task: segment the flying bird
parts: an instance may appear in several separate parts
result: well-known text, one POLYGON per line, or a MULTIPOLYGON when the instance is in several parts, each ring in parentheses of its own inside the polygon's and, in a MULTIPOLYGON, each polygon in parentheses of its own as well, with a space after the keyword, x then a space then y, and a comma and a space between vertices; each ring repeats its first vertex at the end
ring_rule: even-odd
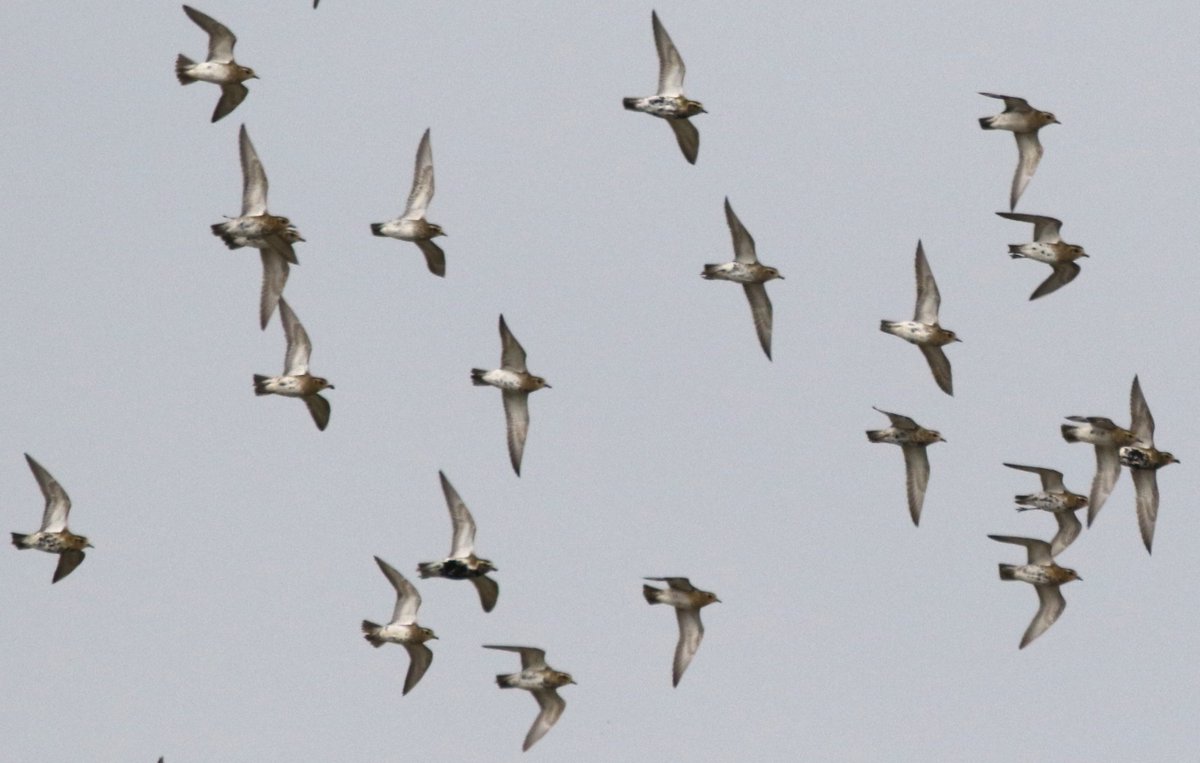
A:
POLYGON ((544 378, 532 375, 527 371, 525 351, 509 330, 502 313, 498 321, 502 345, 501 368, 492 370, 471 368, 471 379, 475 386, 494 386, 501 389, 507 425, 507 437, 510 459, 515 472, 519 477, 525 443, 529 427, 528 396, 530 392, 550 387, 544 378))
POLYGON ((767 357, 771 360, 771 347, 773 315, 772 305, 764 285, 767 281, 784 278, 776 268, 761 265, 757 259, 754 240, 734 212, 727 197, 724 205, 727 222, 732 235, 735 260, 719 264, 706 264, 701 275, 708 280, 726 280, 742 284, 749 303, 760 344, 767 357))
POLYGON ((1158 469, 1172 463, 1179 463, 1172 453, 1158 450, 1154 444, 1155 423, 1142 391, 1138 377, 1135 375, 1131 390, 1131 430, 1137 439, 1134 443, 1121 447, 1119 451, 1120 462, 1130 468, 1136 491, 1137 516, 1142 538, 1147 551, 1151 553, 1159 502, 1159 494, 1156 475, 1158 469))
POLYGON ((873 443, 881 442, 900 445, 904 456, 906 473, 906 490, 909 510, 914 526, 918 526, 930 473, 930 468, 926 447, 935 442, 946 442, 939 432, 921 427, 910 417, 873 408, 889 418, 892 426, 881 430, 870 430, 866 432, 869 441, 873 443))
POLYGON ((527 751, 553 727, 564 711, 566 704, 556 691, 559 687, 576 683, 570 674, 553 669, 546 665, 544 649, 522 646, 484 645, 484 648, 514 652, 521 656, 521 669, 519 673, 496 675, 496 682, 502 688, 520 688, 531 692, 541 709, 524 739, 522 750, 527 751))
POLYGON ((440 226, 425 220, 426 210, 434 194, 434 173, 430 141, 430 130, 426 128, 417 151, 412 186, 405 210, 401 216, 384 223, 373 223, 369 226, 374 235, 416 243, 424 255, 430 272, 440 277, 445 277, 445 256, 443 250, 431 239, 446 235, 440 226))
POLYGON ((924 252, 922 243, 918 241, 915 258, 917 296, 913 321, 881 321, 881 331, 892 334, 918 346, 928 363, 936 383, 946 394, 953 395, 951 364, 942 349, 945 344, 961 341, 954 332, 942 328, 937 321, 941 298, 940 294, 924 252))
POLYGON ((228 28, 205 14, 187 5, 182 5, 185 14, 209 35, 208 55, 204 62, 198 63, 182 54, 177 55, 175 70, 180 84, 187 85, 197 81, 204 81, 219 85, 222 93, 210 120, 216 122, 232 112, 247 96, 248 90, 243 83, 246 79, 259 78, 251 68, 238 65, 232 56, 236 38, 228 28))
POLYGON ((28 454, 24 455, 45 499, 45 504, 41 527, 37 532, 29 534, 11 533, 13 545, 20 549, 36 549, 60 555, 51 583, 56 583, 67 576, 82 563, 85 557, 84 549, 92 546, 87 537, 73 534, 66 525, 71 507, 71 502, 66 492, 56 480, 36 461, 28 454))
POLYGON ((1010 211, 1014 209, 1016 204, 1035 172, 1044 151, 1038 137, 1038 131, 1048 124, 1061 124, 1053 113, 1033 109, 1024 98, 981 92, 980 95, 1003 100, 1005 105, 1005 111, 994 116, 979 118, 981 129, 990 130, 999 129, 1014 132, 1019 154, 1018 163, 1014 176, 1010 196, 1010 211))
POLYGON ((1036 288, 1029 298, 1033 300, 1051 293, 1074 280, 1081 270, 1075 259, 1089 256, 1081 246, 1064 242, 1060 237, 1061 220, 1046 216, 999 211, 995 214, 1007 219, 1034 224, 1034 242, 1008 245, 1011 258, 1026 258, 1051 265, 1053 273, 1036 288))
POLYGON ((255 395, 276 394, 289 397, 298 397, 304 400, 319 430, 324 431, 328 424, 331 411, 329 402, 318 393, 322 390, 335 388, 325 378, 309 375, 309 363, 312 347, 307 333, 286 301, 280 298, 279 306, 287 343, 283 376, 270 377, 257 374, 253 376, 255 395))
POLYGON ((376 649, 387 642, 401 644, 409 654, 410 660, 402 694, 405 695, 415 687, 430 666, 433 654, 423 642, 438 638, 431 629, 420 626, 415 619, 421 603, 421 596, 414 586, 398 571, 376 555, 375 561, 396 591, 397 597, 391 621, 384 626, 364 619, 361 626, 365 639, 376 649))
POLYGON ((1061 584, 1081 579, 1073 569, 1064 568, 1054 563, 1050 543, 1030 538, 989 534, 988 537, 996 541, 1024 546, 1027 550, 1027 563, 1023 565, 999 564, 1000 580, 1017 580, 1034 585, 1039 598, 1039 608, 1023 636, 1018 648, 1022 649, 1047 630, 1060 616, 1066 604, 1060 590, 1061 584))
POLYGON ((1110 418, 1100 417, 1068 416, 1068 420, 1076 423, 1061 425, 1062 436, 1068 443, 1085 442, 1095 446, 1097 469, 1088 499, 1088 526, 1090 526, 1111 493, 1120 475, 1119 448, 1132 444, 1138 439, 1132 432, 1118 426, 1110 418))
POLYGON ((1037 508, 1054 514, 1059 530, 1051 541, 1051 555, 1056 556, 1076 539, 1082 530, 1082 526, 1074 512, 1088 505, 1087 498, 1066 489, 1063 482, 1063 474, 1059 471, 1047 468, 1004 463, 1006 467, 1039 475, 1042 487, 1041 492, 1014 496, 1018 512, 1037 508))
POLYGON ((686 71, 682 58, 657 16, 656 12, 652 10, 652 24, 659 61, 659 76, 657 93, 652 96, 623 98, 624 109, 646 113, 665 119, 673 130, 680 148, 688 162, 694 165, 697 158, 700 138, 697 129, 688 119, 700 113, 707 113, 701 103, 687 98, 683 93, 683 82, 686 71))
POLYGON ((439 476, 452 523, 452 543, 449 557, 439 562, 424 562, 418 564, 418 572, 421 578, 440 577, 456 580, 469 579, 477 590, 483 610, 489 613, 495 606, 498 595, 498 584, 487 574, 497 570, 491 561, 477 557, 474 552, 476 525, 471 514, 455 489, 440 470, 439 476))
POLYGON ((648 585, 643 585, 643 595, 649 604, 666 604, 675 608, 679 631, 679 637, 675 651, 673 665, 673 686, 677 687, 683 675, 697 651, 703 638, 704 630, 700 615, 700 609, 712 603, 720 601, 714 593, 694 588, 687 577, 648 577, 644 579, 668 583, 668 588, 661 589, 648 585))
POLYGON ((258 248, 263 266, 263 279, 260 300, 260 328, 265 329, 278 304, 289 273, 289 264, 299 264, 292 245, 304 240, 288 218, 269 214, 267 210, 268 181, 264 169, 243 124, 239 133, 239 148, 243 177, 242 215, 211 226, 212 233, 221 238, 230 250, 247 246, 258 248))

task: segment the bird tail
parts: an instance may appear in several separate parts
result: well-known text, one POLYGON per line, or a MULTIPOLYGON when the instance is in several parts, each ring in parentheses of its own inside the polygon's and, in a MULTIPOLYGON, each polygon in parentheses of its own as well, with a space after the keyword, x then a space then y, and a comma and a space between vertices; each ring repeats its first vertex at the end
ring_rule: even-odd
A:
POLYGON ((28 548, 26 547, 26 540, 29 535, 17 533, 11 533, 13 545, 20 549, 28 548))
POLYGON ((650 604, 660 603, 658 600, 658 596, 661 592, 661 590, 649 585, 643 584, 643 594, 646 600, 650 604))
POLYGON ((885 320, 881 320, 880 330, 886 333, 891 333, 891 327, 893 322, 885 320))
POLYGON ((270 377, 262 375, 254 374, 253 376, 254 390, 256 395, 259 396, 270 394, 270 392, 267 388, 267 383, 270 377))
POLYGON ((630 110, 637 110, 637 104, 640 98, 632 97, 623 98, 623 105, 625 109, 630 110))
POLYGON ((372 234, 376 236, 383 236, 385 235, 381 232, 384 224, 380 223, 371 223, 370 226, 372 234))
POLYGON ((496 677, 496 682, 500 688, 513 688, 515 685, 515 675, 511 674, 498 674, 496 677))
MULTIPOLYGON (((1016 503, 1020 504, 1024 504, 1029 502, 1036 496, 1032 495, 1016 495, 1014 499, 1016 503)), ((1023 507, 1019 507, 1019 509, 1027 509, 1033 507, 1024 506, 1023 507)))
POLYGON ((183 54, 178 54, 175 65, 175 71, 180 84, 187 85, 198 80, 187 73, 187 70, 195 64, 195 62, 183 54))
POLYGON ((213 234, 221 238, 229 249, 237 249, 242 247, 243 245, 237 242, 227 229, 225 223, 215 223, 210 226, 213 234))
POLYGON ((1009 244, 1009 251, 1010 257, 1016 259, 1024 256, 1021 252, 1022 245, 1014 244, 1009 244))
POLYGON ((361 627, 365 638, 372 646, 377 648, 382 646, 385 642, 378 635, 381 627, 379 624, 363 619, 361 627))
POLYGON ((1077 426, 1064 424, 1061 427, 1062 436, 1066 442, 1071 443, 1078 442, 1079 440, 1077 433, 1077 426))
POLYGON ((866 434, 870 442, 875 443, 881 442, 883 439, 883 430, 867 430, 866 434))
POLYGON ((999 566, 999 574, 1001 580, 1015 580, 1015 575, 1016 565, 1000 563, 999 566))
POLYGON ((472 383, 477 386, 487 386, 487 382, 482 379, 486 371, 482 369, 474 368, 471 371, 471 375, 472 383))
POLYGON ((418 563, 418 571, 420 578, 429 578, 437 575, 441 568, 441 563, 435 562, 428 563, 418 563))
POLYGON ((979 123, 981 128, 986 130, 995 129, 992 125, 993 117, 985 117, 979 118, 979 123))

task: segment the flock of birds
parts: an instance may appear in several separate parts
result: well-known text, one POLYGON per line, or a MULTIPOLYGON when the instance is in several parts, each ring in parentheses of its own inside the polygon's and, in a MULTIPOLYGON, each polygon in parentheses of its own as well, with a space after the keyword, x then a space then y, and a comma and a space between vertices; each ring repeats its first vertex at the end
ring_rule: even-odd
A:
MULTIPOLYGON (((1017 496, 1018 510, 1038 509, 1054 513, 1060 529, 1050 541, 1007 535, 989 535, 997 541, 1026 547, 1027 564, 999 564, 1000 579, 1030 582, 1038 592, 1039 608, 1019 644, 1022 649, 1053 625, 1066 606, 1059 586, 1080 576, 1054 561, 1082 532, 1075 512, 1087 506, 1089 527, 1112 490, 1124 464, 1134 476, 1139 527, 1148 552, 1151 548, 1158 506, 1157 469, 1178 460, 1153 445, 1154 421, 1136 376, 1131 391, 1131 427, 1126 430, 1107 418, 1073 416, 1061 427, 1064 440, 1095 445, 1097 468, 1089 497, 1066 490, 1061 472, 1047 468, 1007 463, 1007 467, 1039 475, 1041 491, 1017 496)), ((241 214, 210 226, 230 249, 257 248, 264 268, 258 320, 264 330, 277 308, 287 341, 284 368, 280 376, 253 375, 254 393, 302 398, 320 431, 330 424, 330 403, 320 393, 334 385, 309 372, 312 341, 283 295, 291 264, 298 264, 293 245, 304 240, 290 219, 267 212, 267 175, 244 124, 238 134, 243 186, 241 214)), ((1010 194, 1010 210, 999 216, 1033 224, 1033 242, 1009 246, 1011 256, 1050 264, 1053 272, 1029 297, 1039 299, 1069 284, 1081 271, 1075 260, 1087 256, 1082 247, 1061 241, 1059 219, 1013 212, 1043 154, 1037 131, 1058 121, 1054 114, 1034 109, 1020 97, 981 93, 1004 101, 1004 112, 980 119, 982 129, 1010 131, 1015 134, 1019 156, 1010 194)), ((683 95, 684 62, 656 13, 652 12, 652 28, 660 65, 656 94, 622 99, 625 108, 662 118, 668 123, 687 162, 697 162, 700 134, 689 118, 706 112, 702 104, 683 95)), ((501 361, 498 369, 470 369, 472 384, 501 389, 512 469, 519 476, 529 424, 528 394, 551 385, 528 371, 525 351, 500 315, 501 361)), ((208 55, 201 63, 179 54, 174 69, 181 85, 205 81, 220 86, 221 94, 211 117, 215 123, 234 111, 249 94, 244 82, 258 76, 233 58, 236 37, 224 24, 185 4, 184 13, 209 35, 208 55)), ((500 595, 493 562, 475 555, 476 524, 468 508, 445 475, 439 474, 453 529, 449 556, 417 565, 419 577, 470 581, 476 587, 483 611, 492 612, 500 595)), ((425 643, 437 635, 416 621, 422 598, 412 582, 378 555, 375 560, 397 594, 392 617, 386 624, 362 621, 363 637, 374 647, 396 642, 407 650, 410 661, 402 693, 413 690, 431 665, 433 654, 425 643)), ((942 347, 962 340, 938 324, 940 293, 920 241, 915 254, 917 297, 912 321, 881 321, 881 330, 919 346, 940 389, 953 395, 951 365, 942 347)), ((735 254, 733 261, 703 265, 702 278, 740 283, 745 290, 761 349, 771 359, 772 307, 764 283, 784 276, 757 260, 754 241, 726 198, 724 207, 735 254)), ((445 252, 432 240, 446 233, 425 217, 435 189, 429 129, 418 144, 412 185, 404 212, 396 219, 370 225, 371 234, 416 243, 431 274, 445 277, 445 252)), ((41 527, 31 534, 11 533, 16 548, 41 550, 59 555, 52 582, 61 581, 82 563, 91 542, 67 529, 71 501, 62 486, 32 456, 25 456, 46 500, 41 527)), ((556 724, 566 705, 556 690, 575 682, 570 674, 548 666, 543 649, 529 646, 484 645, 521 655, 521 671, 495 677, 499 687, 530 690, 541 709, 522 744, 526 751, 556 724)), ((699 609, 719 600, 715 594, 695 588, 686 577, 649 577, 667 587, 642 586, 646 602, 674 607, 680 632, 671 671, 676 687, 699 648, 704 631, 699 609)), ((914 524, 918 524, 930 473, 926 447, 945 439, 906 416, 877 409, 889 419, 890 427, 866 432, 870 442, 900 444, 905 458, 908 508, 914 524)))
MULTIPOLYGON (((319 393, 335 385, 309 372, 312 342, 292 307, 282 296, 292 265, 299 263, 293 246, 305 240, 290 219, 268 212, 268 179, 244 124, 237 139, 243 180, 241 214, 211 225, 211 230, 229 249, 257 248, 264 268, 258 316, 263 330, 278 309, 287 344, 282 375, 252 375, 255 395, 277 395, 303 399, 319 431, 328 428, 331 412, 330 402, 319 393)), ((180 85, 209 82, 222 90, 210 120, 215 123, 232 113, 248 96, 247 80, 258 78, 253 69, 238 64, 234 57, 235 35, 228 27, 199 10, 183 4, 183 12, 209 36, 207 57, 199 62, 179 53, 174 70, 180 85)), ((551 385, 528 371, 525 351, 500 315, 501 359, 499 369, 470 369, 472 384, 500 388, 507 426, 507 442, 513 471, 519 476, 529 424, 528 394, 551 385)), ((416 687, 432 663, 433 653, 424 643, 438 637, 416 621, 422 597, 413 584, 391 564, 376 555, 376 563, 397 594, 391 619, 385 624, 362 620, 363 637, 375 648, 387 643, 402 644, 410 657, 402 694, 416 687)), ((446 475, 439 473, 453 528, 450 555, 439 561, 418 563, 418 576, 470 581, 477 589, 484 612, 491 612, 498 602, 499 586, 489 574, 497 570, 493 563, 474 554, 476 522, 446 475)), ((435 189, 430 132, 426 129, 418 146, 411 190, 403 213, 392 221, 370 224, 371 234, 416 243, 431 273, 444 278, 446 270, 445 252, 431 239, 446 235, 440 226, 425 219, 435 189)), ((59 482, 29 454, 25 456, 46 500, 40 530, 30 534, 11 533, 17 549, 35 549, 59 555, 52 582, 57 583, 83 563, 90 541, 67 528, 71 501, 59 482)), ((652 97, 624 99, 625 108, 664 117, 671 125, 689 162, 695 163, 700 137, 687 118, 705 109, 682 95, 683 62, 655 12, 651 20, 660 60, 659 92, 652 97)), ((571 675, 547 665, 543 648, 488 644, 483 648, 518 653, 521 671, 495 676, 499 687, 529 690, 540 707, 521 749, 528 750, 559 720, 566 706, 556 689, 575 683, 571 675)), ((703 277, 743 283, 763 348, 770 357, 771 305, 762 284, 782 275, 756 261, 753 241, 726 200, 726 213, 733 236, 736 260, 704 267, 703 277)), ((676 610, 679 632, 672 668, 673 685, 677 686, 699 647, 704 633, 698 610, 719 600, 713 593, 695 588, 686 577, 646 577, 667 587, 642 586, 648 604, 666 604, 676 610)))
MULTIPOLYGON (((1074 512, 1087 506, 1089 528, 1118 480, 1121 465, 1128 467, 1134 480, 1138 523, 1145 548, 1151 551, 1159 503, 1156 470, 1179 460, 1154 446, 1154 421, 1136 375, 1130 393, 1130 429, 1120 427, 1107 417, 1067 416, 1074 423, 1060 426, 1066 442, 1085 442, 1096 446, 1097 469, 1088 498, 1065 489, 1062 472, 1048 468, 1005 463, 1007 467, 1040 475, 1041 492, 1015 496, 1018 510, 1039 509, 1054 513, 1059 529, 1050 541, 1018 536, 988 535, 993 540, 1025 547, 1028 561, 1023 565, 999 564, 1000 579, 1023 581, 1034 585, 1040 604, 1019 645, 1022 649, 1046 631, 1066 608, 1060 585, 1080 578, 1075 570, 1059 566, 1054 559, 1080 535, 1082 527, 1074 512)), ((1013 131, 1019 154, 1010 194, 1010 212, 997 212, 1001 217, 1034 224, 1034 242, 1009 245, 1009 255, 1050 264, 1053 273, 1033 291, 1030 300, 1046 296, 1072 281, 1081 272, 1076 260, 1087 255, 1081 246, 1066 243, 1060 238, 1061 221, 1051 217, 1012 212, 1044 153, 1037 134, 1043 126, 1060 123, 1053 113, 1033 109, 1024 98, 981 92, 985 96, 1004 100, 1004 112, 978 120, 982 129, 1013 131)), ((918 346, 927 361, 938 388, 953 396, 951 365, 942 347, 960 340, 954 332, 939 326, 940 294, 920 240, 915 255, 917 298, 912 321, 881 321, 881 330, 918 346)), ((904 454, 908 505, 914 526, 919 520, 930 473, 926 446, 945 441, 939 432, 919 426, 912 418, 876 408, 890 419, 890 428, 866 431, 869 442, 899 444, 904 454)))

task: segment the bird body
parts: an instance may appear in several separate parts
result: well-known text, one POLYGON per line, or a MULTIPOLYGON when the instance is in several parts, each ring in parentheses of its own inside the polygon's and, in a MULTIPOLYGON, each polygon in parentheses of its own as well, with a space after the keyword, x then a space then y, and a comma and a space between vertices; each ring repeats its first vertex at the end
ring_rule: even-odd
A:
POLYGON ((526 752, 555 725, 565 709, 566 703, 557 693, 557 689, 575 682, 570 674, 556 670, 546 664, 544 650, 538 648, 521 646, 485 645, 484 648, 518 653, 521 657, 522 669, 517 673, 496 675, 496 682, 500 688, 516 688, 530 691, 539 705, 540 710, 525 738, 522 749, 526 752))
POLYGON ((623 99, 624 109, 645 113, 667 120, 687 161, 692 165, 696 162, 700 140, 698 131, 689 118, 706 111, 701 103, 688 98, 683 94, 682 89, 686 69, 680 55, 659 19, 656 12, 652 10, 652 25, 659 62, 659 77, 657 94, 644 97, 627 97, 623 99))
POLYGON ((880 430, 870 430, 866 432, 869 442, 895 444, 901 446, 905 461, 906 477, 906 492, 910 516, 915 527, 919 524, 930 473, 930 469, 926 448, 930 444, 945 441, 939 432, 922 427, 909 417, 875 408, 879 412, 888 417, 893 426, 880 430))
POLYGON ((209 35, 207 60, 198 63, 183 54, 178 55, 175 64, 175 73, 180 84, 187 85, 199 81, 213 83, 220 86, 222 93, 210 120, 216 122, 234 110, 247 96, 248 90, 243 83, 246 79, 258 78, 253 69, 238 65, 232 56, 236 38, 228 28, 207 15, 184 4, 182 9, 189 18, 209 35))
POLYGON ((418 563, 418 572, 421 578, 440 577, 456 580, 470 580, 477 590, 484 612, 491 612, 497 602, 499 585, 487 575, 497 569, 491 561, 477 557, 474 552, 476 525, 472 515, 455 489, 440 470, 439 476, 452 522, 452 543, 449 557, 440 561, 418 563))
POLYGON ((71 533, 66 524, 71 508, 70 498, 54 477, 26 452, 25 458, 43 494, 45 502, 40 530, 30 534, 11 533, 13 545, 19 549, 35 549, 59 555, 59 560, 51 583, 56 583, 68 575, 83 562, 85 555, 84 549, 92 546, 87 537, 71 533))
POLYGON ((471 368, 471 382, 477 386, 493 386, 501 389, 506 419, 508 449, 511 463, 515 473, 519 476, 529 424, 528 393, 550 386, 544 378, 530 374, 527 368, 525 351, 508 328, 503 315, 498 319, 502 345, 501 368, 489 370, 471 368))
POLYGON ((283 375, 271 377, 257 374, 253 375, 254 392, 258 396, 272 394, 303 399, 318 429, 323 431, 328 425, 331 412, 330 403, 318 393, 325 389, 333 389, 334 385, 324 378, 309 374, 309 363, 312 347, 306 331, 286 301, 279 298, 279 308, 287 342, 283 375))
POLYGON ((882 332, 894 335, 918 346, 925 358, 937 385, 947 394, 953 395, 952 370, 949 360, 941 348, 946 344, 961 341, 954 332, 941 327, 939 323, 940 293, 924 252, 922 242, 918 241, 915 257, 915 268, 917 293, 913 320, 907 321, 881 321, 880 328, 882 332))
POLYGON ((720 601, 714 593, 695 588, 686 577, 648 577, 647 580, 666 582, 669 587, 662 589, 643 584, 643 595, 648 604, 664 604, 675 608, 679 632, 673 663, 672 677, 674 686, 678 686, 683 675, 699 648, 704 632, 699 610, 707 605, 720 601))

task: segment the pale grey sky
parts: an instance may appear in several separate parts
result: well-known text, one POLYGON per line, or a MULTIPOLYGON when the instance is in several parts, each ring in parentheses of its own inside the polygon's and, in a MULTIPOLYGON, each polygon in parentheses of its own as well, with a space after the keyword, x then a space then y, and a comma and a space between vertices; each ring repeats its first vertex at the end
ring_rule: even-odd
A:
POLYGON ((203 57, 207 39, 174 2, 73 8, 16 0, 0 8, 8 39, 0 144, 9 191, 0 210, 6 265, 1 297, 0 502, 7 532, 36 530, 43 500, 21 454, 32 453, 74 499, 71 527, 96 544, 79 570, 52 587, 53 557, 7 547, 0 555, 0 723, 11 760, 231 761, 434 760, 1189 760, 1200 744, 1197 469, 1196 310, 1200 10, 1170 2, 1129 9, 1092 3, 928 4, 660 3, 655 6, 689 68, 684 91, 705 104, 698 165, 685 163, 665 123, 621 109, 621 97, 653 93, 657 70, 648 4, 367 2, 195 3, 238 34, 237 59, 261 75, 234 114, 210 125, 217 88, 175 82, 174 56, 203 57), (1061 620, 1023 652, 1016 646, 1038 603, 1030 586, 998 580, 997 562, 1023 562, 1023 550, 987 540, 987 532, 1050 538, 1052 517, 1013 511, 1012 495, 1036 489, 1036 478, 1000 466, 1005 461, 1061 468, 1069 488, 1086 493, 1095 466, 1091 447, 1062 442, 1063 415, 1105 415, 1125 424, 1134 373, 1158 422, 1157 443, 1183 460, 1159 473, 1162 500, 1153 557, 1141 548, 1129 475, 1061 563, 1079 571, 1061 620), (278 319, 258 330, 259 257, 227 250, 207 226, 240 210, 237 130, 245 122, 270 179, 270 211, 290 217, 305 237, 285 293, 313 340, 312 371, 333 380, 331 426, 318 433, 300 401, 253 396, 251 374, 280 372, 285 344, 278 319), (1045 158, 1017 209, 1062 218, 1064 237, 1090 252, 1077 281, 1036 303, 1026 299, 1050 269, 1005 255, 1030 227, 1001 219, 1017 154, 1011 135, 977 127, 999 105, 978 90, 1020 95, 1063 121, 1042 131, 1045 158), (508 466, 500 393, 470 385, 468 370, 498 363, 500 312, 552 388, 535 394, 521 479, 508 466), (942 322, 965 340, 949 348, 957 396, 938 391, 918 350, 878 331, 879 320, 911 317, 913 247, 921 237, 943 296, 942 322), (775 363, 762 356, 740 287, 698 277, 703 264, 732 258, 724 196, 786 281, 773 282, 775 363), (445 555, 451 531, 436 473, 444 469, 479 522, 478 551, 498 565, 499 605, 484 615, 469 584, 415 578, 415 563, 445 555), (388 617, 394 598, 372 555, 410 575, 425 598, 419 621, 439 633, 430 672, 402 699, 405 650, 365 644, 358 622, 388 617), (402 210, 417 142, 430 127, 438 187, 428 218, 446 228, 447 279, 430 276, 415 245, 370 236, 368 226, 402 210), (517 661, 483 643, 535 645, 576 678, 559 724, 523 757, 520 743, 538 710, 531 696, 494 685, 517 661), (670 686, 675 617, 641 599, 641 576, 685 575, 723 600, 705 609, 706 639, 678 689, 670 686), (868 443, 862 431, 885 425, 873 404, 942 431, 920 529, 907 518, 900 449, 868 443))

